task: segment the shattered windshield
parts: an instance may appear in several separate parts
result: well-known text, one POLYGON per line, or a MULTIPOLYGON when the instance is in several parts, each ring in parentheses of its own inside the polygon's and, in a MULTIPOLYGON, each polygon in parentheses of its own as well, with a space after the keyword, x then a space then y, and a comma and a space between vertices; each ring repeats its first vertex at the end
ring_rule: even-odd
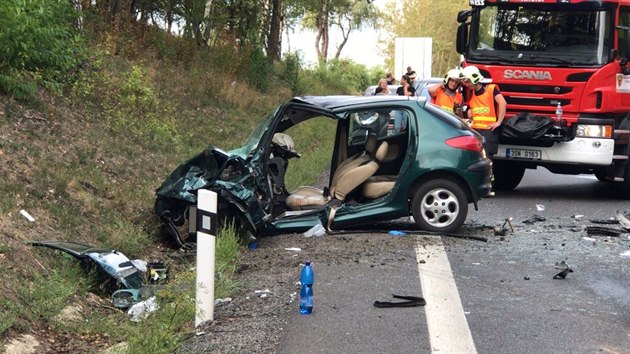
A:
POLYGON ((526 64, 552 66, 587 66, 602 65, 606 63, 611 41, 610 19, 611 13, 603 9, 590 10, 548 7, 540 8, 528 8, 521 6, 508 6, 504 7, 488 6, 475 13, 475 20, 471 29, 471 48, 468 58, 472 61, 506 64, 526 64))
POLYGON ((249 136, 247 140, 244 145, 240 148, 230 151, 230 153, 237 155, 244 159, 255 149, 257 148, 262 136, 268 127, 270 121, 276 114, 280 107, 276 107, 265 119, 264 118, 256 128, 249 136))

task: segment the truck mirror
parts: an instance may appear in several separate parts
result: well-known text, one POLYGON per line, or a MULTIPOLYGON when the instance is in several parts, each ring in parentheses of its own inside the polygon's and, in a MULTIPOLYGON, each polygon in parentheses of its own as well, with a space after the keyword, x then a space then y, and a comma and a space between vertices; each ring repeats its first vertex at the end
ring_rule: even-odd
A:
POLYGON ((461 23, 458 28, 457 31, 456 50, 459 54, 463 54, 466 50, 467 43, 468 37, 468 25, 464 23, 461 23))
POLYGON ((460 23, 465 23, 470 16, 472 12, 469 10, 463 10, 459 12, 457 16, 457 22, 460 23))

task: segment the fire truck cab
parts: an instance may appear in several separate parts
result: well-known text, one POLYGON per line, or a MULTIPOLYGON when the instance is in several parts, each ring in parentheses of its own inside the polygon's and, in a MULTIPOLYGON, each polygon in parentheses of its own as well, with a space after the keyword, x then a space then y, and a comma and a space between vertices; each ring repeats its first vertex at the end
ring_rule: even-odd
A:
POLYGON ((525 115, 537 118, 552 119, 556 122, 534 137, 501 135, 498 154, 494 156, 495 189, 500 190, 511 190, 519 184, 526 169, 542 166, 554 173, 567 174, 592 173, 601 181, 617 181, 625 197, 630 197, 630 69, 628 62, 630 55, 630 0, 469 0, 471 8, 458 14, 457 51, 464 56, 463 66, 476 65, 483 76, 498 85, 507 102, 506 120, 525 115), (555 113, 559 105, 562 109, 561 118, 555 113))

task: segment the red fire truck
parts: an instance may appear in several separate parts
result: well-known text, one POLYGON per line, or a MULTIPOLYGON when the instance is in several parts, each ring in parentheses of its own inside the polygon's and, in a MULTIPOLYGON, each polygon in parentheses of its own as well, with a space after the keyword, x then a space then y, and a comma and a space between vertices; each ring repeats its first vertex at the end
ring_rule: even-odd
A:
POLYGON ((617 181, 625 197, 630 197, 630 70, 628 63, 630 56, 630 0, 469 0, 471 8, 458 14, 457 51, 464 56, 463 66, 476 65, 483 76, 498 85, 508 104, 506 120, 528 116, 534 118, 525 124, 538 124, 536 118, 554 119, 541 133, 518 136, 502 134, 498 152, 494 159, 495 188, 499 190, 511 190, 519 184, 526 169, 542 166, 554 173, 567 174, 593 173, 600 181, 617 181))

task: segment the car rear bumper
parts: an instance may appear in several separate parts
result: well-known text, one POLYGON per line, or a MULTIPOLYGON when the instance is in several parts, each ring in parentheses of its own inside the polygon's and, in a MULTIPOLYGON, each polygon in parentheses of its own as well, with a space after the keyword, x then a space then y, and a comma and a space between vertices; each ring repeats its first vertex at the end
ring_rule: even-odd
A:
POLYGON ((492 187, 492 161, 487 158, 476 162, 468 166, 467 170, 470 174, 469 178, 472 178, 474 180, 471 185, 473 188, 471 188, 472 200, 475 204, 475 208, 477 209, 476 201, 485 196, 491 191, 492 187), (475 189, 474 187, 478 187, 475 189))

